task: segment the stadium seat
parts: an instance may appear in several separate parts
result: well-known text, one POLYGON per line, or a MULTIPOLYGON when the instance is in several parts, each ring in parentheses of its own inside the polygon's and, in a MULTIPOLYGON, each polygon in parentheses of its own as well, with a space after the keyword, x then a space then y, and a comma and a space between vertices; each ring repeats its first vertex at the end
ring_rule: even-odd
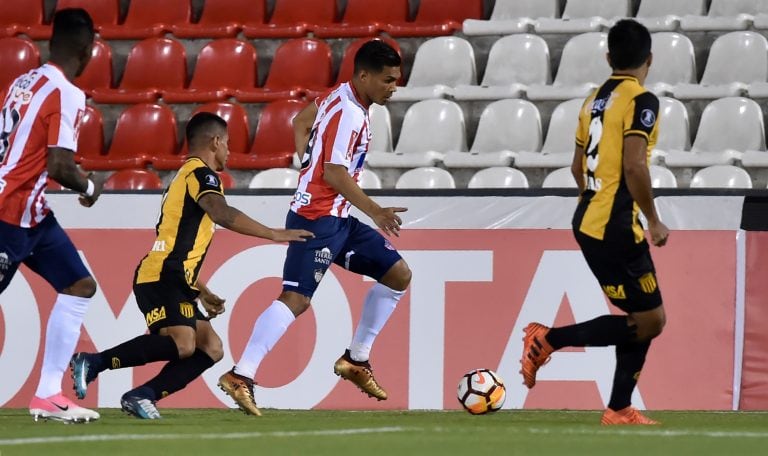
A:
POLYGON ((432 167, 418 167, 420 168, 411 169, 403 173, 398 179, 395 185, 395 189, 451 189, 456 188, 454 179, 450 172, 440 168, 432 167))
POLYGON ((101 112, 95 107, 87 105, 81 120, 77 146, 78 148, 75 158, 77 163, 81 163, 84 156, 87 160, 96 161, 105 159, 103 118, 101 112))
MULTIPOLYGON (((371 38, 366 37, 354 41, 347 46, 344 52, 336 81, 336 84, 342 83, 350 80, 353 75, 354 69, 354 57, 362 45, 371 40, 371 38)), ((374 38, 373 39, 379 39, 390 45, 392 47, 402 56, 399 44, 393 39, 385 36, 374 38)), ((399 80, 397 85, 402 85, 403 79, 399 80)))
POLYGON ((483 15, 483 0, 420 0, 419 7, 413 22, 394 22, 387 25, 386 30, 389 34, 395 37, 411 37, 426 36, 449 35, 460 29, 465 19, 481 19, 483 15))
POLYGON ((458 104, 447 100, 438 99, 434 100, 426 100, 413 104, 405 113, 398 141, 393 153, 376 153, 368 155, 368 162, 371 167, 381 167, 410 168, 422 166, 433 166, 443 159, 445 153, 453 151, 466 151, 467 147, 464 114, 458 104))
POLYGON ((768 40, 759 33, 749 31, 728 33, 717 38, 711 46, 707 63, 700 84, 679 84, 674 89, 675 98, 686 99, 710 99, 744 95, 749 84, 765 84, 768 79, 768 40))
POLYGON ((127 58, 123 75, 118 89, 96 89, 92 90, 92 96, 95 101, 101 103, 118 103, 123 104, 155 101, 164 90, 177 90, 183 88, 187 78, 186 53, 184 46, 178 41, 166 38, 148 38, 136 44, 131 50, 127 58))
POLYGON ((163 185, 159 176, 150 170, 142 169, 123 169, 112 174, 106 181, 104 185, 104 190, 155 190, 162 189, 163 185))
POLYGON ((690 188, 733 188, 748 189, 752 188, 752 180, 748 172, 741 168, 730 165, 714 165, 700 170, 694 174, 690 184, 690 188))
POLYGON ((236 188, 236 182, 233 176, 229 172, 225 171, 217 171, 218 174, 224 189, 231 189, 236 188))
POLYGON ((295 189, 298 184, 299 172, 290 168, 275 168, 262 171, 255 175, 249 183, 248 188, 253 188, 262 189, 267 188, 290 189, 295 189))
POLYGON ((477 188, 528 188, 529 186, 527 178, 523 172, 517 169, 506 167, 491 167, 476 172, 471 178, 468 184, 468 188, 472 189, 477 188))
POLYGON ((696 136, 690 151, 667 151, 665 161, 667 167, 699 167, 717 165, 732 164, 735 160, 740 159, 745 151, 765 150, 764 124, 762 111, 760 107, 754 100, 738 97, 729 97, 715 100, 708 104, 702 113, 696 136))
POLYGON ((558 70, 552 85, 531 84, 527 90, 527 97, 532 100, 563 100, 588 96, 594 88, 605 81, 612 72, 606 60, 607 46, 607 33, 587 33, 572 37, 566 44, 563 49, 558 70))
POLYGON ((393 143, 391 121, 390 113, 386 106, 376 104, 372 104, 369 109, 369 115, 371 138, 368 148, 368 154, 377 153, 385 153, 393 151, 393 143))
POLYGON ((382 189, 382 183, 380 177, 373 170, 365 169, 360 173, 358 185, 363 189, 382 189))
POLYGON ((340 38, 347 37, 375 36, 383 30, 388 22, 404 22, 408 19, 409 7, 409 0, 391 0, 384 2, 380 0, 347 0, 343 17, 340 23, 323 24, 313 27, 314 35, 321 38, 330 37, 340 38))
POLYGON ((97 31, 106 26, 114 28, 118 26, 120 13, 120 0, 57 0, 56 5, 56 11, 69 8, 82 8, 88 12, 94 23, 94 27, 97 31))
POLYGON ((720 31, 743 30, 748 28, 752 25, 755 15, 768 12, 768 0, 712 0, 709 9, 707 16, 702 16, 696 15, 683 17, 680 22, 680 27, 685 31, 720 31))
POLYGON ((333 84, 331 49, 325 41, 308 38, 299 38, 285 41, 276 51, 263 88, 237 90, 235 96, 238 101, 248 103, 260 103, 289 98, 296 98, 306 94, 311 99, 324 92, 333 84))
POLYGON ((0 2, 0 37, 5 36, 11 36, 19 34, 24 34, 34 40, 42 40, 49 39, 51 34, 51 29, 50 25, 44 23, 44 16, 45 4, 44 0, 37 0, 17 1, 5 0, 0 2))
POLYGON ((307 103, 303 101, 293 100, 281 100, 270 103, 262 109, 250 151, 246 154, 231 154, 228 163, 228 167, 234 169, 261 169, 290 167, 295 150, 294 136, 292 122, 293 117, 305 107, 307 103))
POLYGON ((551 171, 545 178, 542 184, 542 188, 577 188, 577 184, 572 174, 570 166, 551 171))
MULTIPOLYGON (((248 149, 248 143, 250 135, 247 113, 242 105, 223 102, 213 102, 198 107, 191 113, 190 118, 200 112, 208 112, 216 114, 225 120, 228 125, 229 143, 230 157, 244 155, 248 149)), ((177 154, 175 149, 171 155, 160 155, 156 154, 151 157, 152 166, 156 169, 161 170, 175 170, 181 167, 188 154, 188 145, 185 138, 182 146, 177 154)))
POLYGON ((173 155, 177 146, 177 130, 176 121, 173 113, 169 107, 155 104, 137 104, 129 107, 122 112, 118 118, 110 146, 106 155, 97 159, 83 157, 81 161, 82 168, 90 170, 113 170, 129 168, 140 168, 145 167, 153 156, 173 155))
POLYGON ((506 99, 494 102, 488 105, 481 114, 474 141, 469 152, 450 151, 446 153, 443 162, 448 168, 481 168, 511 165, 516 151, 538 151, 541 147, 541 119, 538 109, 529 101, 517 99, 506 99))
POLYGON ((35 44, 31 41, 17 37, 0 38, 0 73, 0 91, 4 91, 8 85, 20 75, 40 66, 40 55, 38 49, 35 44))
POLYGON ((689 117, 684 104, 679 100, 667 97, 659 97, 659 119, 660 119, 657 142, 651 156, 651 162, 656 163, 659 157, 664 157, 669 150, 690 150, 690 140, 689 117))
POLYGON ((656 165, 650 165, 649 169, 652 186, 654 188, 677 188, 677 179, 672 171, 664 167, 656 165))
POLYGON ((635 21, 636 20, 646 26, 651 32, 664 31, 672 31, 677 29, 683 16, 703 16, 706 12, 706 0, 641 0, 635 21))
POLYGON ((653 63, 650 67, 649 72, 644 85, 650 90, 658 95, 672 94, 674 85, 681 84, 691 84, 696 82, 696 69, 694 49, 693 45, 689 38, 682 34, 670 32, 660 32, 652 35, 652 45, 653 63))
POLYGON ((491 47, 483 79, 480 85, 459 85, 452 90, 453 97, 458 100, 496 100, 504 98, 518 98, 526 90, 527 86, 533 84, 546 85, 552 82, 549 50, 545 40, 538 36, 529 34, 518 34, 504 37, 496 41, 491 47))
POLYGON ((319 24, 327 25, 333 23, 338 16, 337 0, 280 0, 275 3, 274 9, 268 23, 255 25, 247 24, 243 29, 244 35, 248 38, 287 38, 304 36, 319 24))
POLYGON ((156 0, 131 0, 125 20, 122 24, 114 25, 104 25, 98 30, 103 39, 142 39, 152 37, 159 37, 167 32, 171 32, 176 25, 189 24, 191 16, 191 5, 189 0, 164 0, 160 2, 156 0))
POLYGON ((514 161, 516 167, 525 168, 536 167, 553 168, 564 167, 571 163, 575 146, 575 134, 578 123, 579 112, 584 103, 584 99, 573 99, 560 103, 554 110, 550 118, 547 134, 541 152, 534 150, 517 152, 514 161))
POLYGON ((211 41, 205 45, 198 54, 194 73, 188 88, 184 89, 166 90, 162 94, 164 102, 173 103, 207 102, 226 99, 234 95, 237 90, 248 90, 254 88, 258 83, 257 66, 257 54, 255 49, 249 42, 228 38, 211 41), (221 70, 226 67, 226 71, 221 70))
POLYGON ((180 38, 218 38, 235 37, 247 24, 256 27, 264 25, 267 9, 266 0, 205 0, 202 13, 198 22, 191 24, 178 24, 173 27, 173 34, 180 38))
POLYGON ((439 98, 452 94, 452 88, 461 85, 476 85, 477 82, 474 51, 470 43, 463 38, 450 36, 433 38, 421 44, 416 53, 412 69, 406 86, 399 88, 392 98, 393 101, 416 101, 431 98, 439 98))
POLYGON ((572 34, 577 33, 596 32, 607 28, 619 18, 630 16, 631 10, 630 0, 567 0, 561 19, 551 18, 540 18, 535 25, 536 34, 551 33, 567 33, 572 34))
POLYGON ((75 79, 75 84, 87 94, 90 96, 93 91, 97 89, 103 90, 111 88, 113 83, 113 71, 112 50, 108 43, 97 39, 94 43, 92 50, 92 56, 82 74, 75 79))
POLYGON ((559 13, 559 0, 496 0, 489 20, 471 19, 464 20, 462 32, 467 36, 478 35, 506 35, 516 33, 522 33, 531 31, 539 18, 557 18, 559 13))

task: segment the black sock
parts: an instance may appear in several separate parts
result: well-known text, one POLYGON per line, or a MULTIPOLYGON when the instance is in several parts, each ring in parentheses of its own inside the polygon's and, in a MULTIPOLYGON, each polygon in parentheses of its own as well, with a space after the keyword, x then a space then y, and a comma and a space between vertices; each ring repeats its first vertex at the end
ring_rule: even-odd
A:
POLYGON ((614 410, 620 410, 630 405, 632 393, 636 385, 641 370, 644 364, 648 350, 650 346, 650 341, 644 342, 632 342, 616 345, 616 359, 617 359, 612 392, 608 407, 614 410))
POLYGON ((604 315, 595 319, 580 323, 563 327, 553 328, 546 335, 547 342, 556 350, 568 346, 582 347, 587 346, 605 346, 622 344, 631 341, 635 335, 636 326, 627 326, 627 316, 604 315))
POLYGON ((144 365, 148 363, 159 361, 170 361, 178 359, 178 349, 172 337, 155 334, 144 334, 100 353, 102 366, 112 369, 131 367, 144 365))
POLYGON ((190 357, 169 362, 163 368, 156 376, 143 385, 153 391, 156 400, 161 399, 182 389, 215 363, 211 357, 205 352, 198 348, 190 357))

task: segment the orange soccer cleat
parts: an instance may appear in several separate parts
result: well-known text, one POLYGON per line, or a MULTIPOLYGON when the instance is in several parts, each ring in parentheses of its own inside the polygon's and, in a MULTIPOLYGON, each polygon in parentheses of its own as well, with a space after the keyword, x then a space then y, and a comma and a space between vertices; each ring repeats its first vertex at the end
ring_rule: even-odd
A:
POLYGON ((606 409, 601 419, 601 425, 657 425, 661 423, 645 416, 632 406, 629 406, 617 411, 615 411, 609 408, 606 409))
POLYGON ((548 362, 553 349, 546 340, 545 336, 549 332, 550 328, 538 323, 530 323, 524 329, 525 335, 523 339, 524 343, 520 374, 523 374, 524 383, 528 388, 532 388, 536 382, 536 374, 539 368, 548 362))

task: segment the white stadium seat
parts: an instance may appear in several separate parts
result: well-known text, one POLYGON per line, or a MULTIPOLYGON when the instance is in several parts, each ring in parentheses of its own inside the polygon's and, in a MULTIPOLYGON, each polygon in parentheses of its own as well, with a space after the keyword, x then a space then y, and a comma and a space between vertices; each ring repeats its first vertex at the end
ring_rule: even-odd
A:
POLYGON ((652 35, 652 47, 653 61, 644 85, 650 90, 658 95, 665 94, 671 94, 675 85, 683 83, 692 84, 696 82, 696 69, 694 49, 693 45, 689 38, 682 34, 669 32, 660 32, 652 35))
POLYGON ((748 189, 752 188, 752 181, 750 175, 743 169, 735 166, 727 165, 716 165, 702 169, 695 173, 691 181, 690 188, 733 188, 748 189))
POLYGON ((690 150, 691 145, 690 140, 689 116, 684 104, 676 99, 665 97, 659 97, 660 106, 659 109, 659 127, 657 142, 651 156, 652 163, 656 163, 659 157, 664 157, 669 150, 682 151, 690 150))
POLYGON ((398 179, 395 186, 396 189, 451 189, 455 188, 455 182, 451 174, 447 171, 443 169, 434 167, 421 167, 406 171, 398 179))
POLYGON ((646 26, 651 32, 662 31, 672 31, 677 29, 680 24, 681 17, 686 16, 703 16, 706 12, 706 0, 642 0, 638 10, 636 20, 646 26))
POLYGON ((570 166, 551 171, 545 178, 542 184, 542 188, 577 188, 577 184, 571 172, 570 166))
POLYGON ((359 186, 363 189, 382 189, 382 183, 380 178, 373 170, 367 169, 363 169, 359 177, 359 186))
POLYGON ((567 0, 562 19, 555 19, 541 18, 535 25, 536 33, 581 33, 599 31, 608 27, 617 19, 629 16, 631 11, 631 5, 629 0, 567 0))
POLYGON ((255 175, 250 182, 248 188, 270 188, 293 189, 298 185, 299 172, 290 168, 274 168, 262 171, 255 175))
POLYGON ((552 113, 546 137, 541 152, 535 151, 520 151, 515 154, 514 166, 521 168, 539 167, 550 168, 555 168, 569 165, 572 161, 575 145, 575 134, 578 124, 579 112, 585 99, 572 99, 559 104, 552 113))
POLYGON ((505 35, 530 31, 536 23, 538 18, 555 18, 558 14, 559 0, 496 0, 489 20, 468 19, 463 22, 463 33, 468 36, 477 35, 505 35))
POLYGON ((452 151, 446 153, 443 162, 448 168, 481 168, 495 166, 507 166, 511 164, 516 151, 538 151, 541 147, 542 139, 540 114, 535 105, 528 101, 518 99, 497 100, 487 106, 482 112, 473 144, 469 152, 452 151))
POLYGON ((745 30, 752 24, 757 14, 768 12, 768 0, 712 0, 707 16, 686 16, 681 19, 680 25, 683 30, 688 31, 712 31, 745 30))
POLYGON ((370 105, 369 111, 371 142, 369 145, 368 153, 393 152, 393 144, 391 122, 390 114, 386 106, 375 104, 370 105))
POLYGON ((517 169, 506 167, 491 167, 479 171, 473 175, 468 184, 468 188, 528 188, 529 186, 527 178, 523 172, 517 169))
POLYGON ((652 186, 654 188, 677 188, 677 180, 672 171, 664 167, 656 165, 651 165, 649 170, 652 186))

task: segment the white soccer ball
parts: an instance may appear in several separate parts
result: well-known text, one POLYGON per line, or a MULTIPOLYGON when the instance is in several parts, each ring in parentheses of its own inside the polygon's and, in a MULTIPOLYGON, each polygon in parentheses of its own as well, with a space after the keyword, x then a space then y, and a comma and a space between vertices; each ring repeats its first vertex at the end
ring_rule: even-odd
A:
POLYGON ((457 397, 462 406, 471 414, 478 415, 497 411, 503 406, 506 396, 506 390, 502 379, 494 372, 488 369, 475 369, 465 374, 458 383, 457 397))

